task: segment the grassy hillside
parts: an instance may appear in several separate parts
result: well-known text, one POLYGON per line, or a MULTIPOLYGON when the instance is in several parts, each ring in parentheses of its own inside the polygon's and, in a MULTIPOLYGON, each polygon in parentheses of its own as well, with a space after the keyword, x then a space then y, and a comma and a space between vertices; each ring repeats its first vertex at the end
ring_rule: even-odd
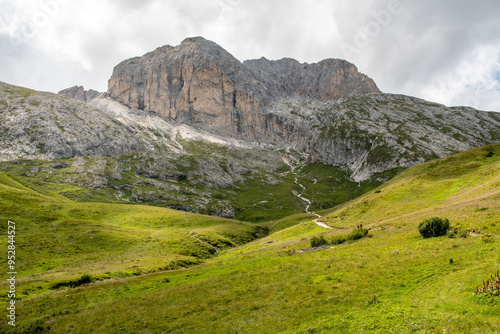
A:
MULTIPOLYGON (((132 276, 201 263, 205 259, 211 257, 217 251, 248 242, 265 233, 266 229, 258 226, 231 220, 187 213, 168 209, 136 205, 93 203, 75 203, 46 189, 41 193, 26 187, 4 174, 0 173, 0 206, 1 234, 7 242, 7 220, 15 221, 16 225, 16 262, 21 291, 20 296, 25 297, 45 291, 58 282, 63 283, 87 273, 98 279, 132 276)), ((3 256, 0 262, 5 268, 7 256, 3 256)))
POLYGON ((351 202, 344 205, 326 217, 325 221, 334 226, 347 226, 362 223, 366 226, 382 228, 387 224, 400 226, 411 225, 432 214, 449 217, 456 227, 460 227, 464 229, 479 229, 486 233, 490 232, 497 233, 500 222, 498 203, 500 196, 500 172, 498 164, 500 157, 500 145, 492 145, 472 150, 446 158, 429 162, 409 169, 374 191, 351 202))
MULTIPOLYGON (((18 325, 12 332, 28 332, 48 330, 58 333, 156 333, 160 332, 183 333, 499 333, 500 299, 474 295, 475 288, 500 268, 500 144, 473 150, 411 168, 386 184, 360 198, 328 211, 322 219, 335 228, 330 230, 322 229, 302 215, 282 219, 272 229, 273 233, 265 238, 228 250, 196 267, 100 282, 75 288, 63 288, 34 296, 26 294, 18 304, 18 325), (443 237, 424 239, 418 233, 417 226, 423 219, 434 216, 449 218, 453 228, 476 231, 465 238, 443 237), (323 235, 328 241, 337 235, 345 235, 360 223, 371 230, 367 238, 322 249, 309 249, 311 236, 323 235)), ((125 222, 105 226, 132 228, 134 218, 125 222)), ((68 203, 61 199, 59 206, 63 207, 68 203)))

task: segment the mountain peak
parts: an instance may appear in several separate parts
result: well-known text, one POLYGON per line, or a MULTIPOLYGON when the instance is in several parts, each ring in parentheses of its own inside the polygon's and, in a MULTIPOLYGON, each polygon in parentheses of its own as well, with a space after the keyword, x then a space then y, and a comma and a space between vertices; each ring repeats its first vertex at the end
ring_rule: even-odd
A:
POLYGON ((195 36, 193 37, 188 37, 184 39, 181 43, 182 46, 182 44, 193 43, 201 44, 204 43, 208 43, 217 44, 213 42, 208 40, 201 36, 195 36))
POLYGON ((296 60, 289 58, 273 61, 263 58, 242 63, 219 45, 202 37, 188 37, 177 47, 165 46, 143 56, 127 60, 116 66, 109 82, 108 92, 111 97, 128 106, 154 112, 167 120, 182 123, 227 135, 253 140, 261 137, 266 132, 265 109, 275 101, 284 97, 298 96, 310 99, 331 100, 380 92, 373 80, 360 73, 354 65, 342 60, 327 60, 314 64, 302 64, 296 60))

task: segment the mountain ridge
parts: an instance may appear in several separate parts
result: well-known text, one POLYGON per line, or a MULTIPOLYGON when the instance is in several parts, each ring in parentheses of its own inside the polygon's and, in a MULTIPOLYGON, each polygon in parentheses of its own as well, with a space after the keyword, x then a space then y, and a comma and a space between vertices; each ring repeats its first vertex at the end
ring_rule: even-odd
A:
POLYGON ((137 139, 135 133, 115 119, 84 103, 55 94, 44 92, 40 92, 0 82, 0 117, 1 121, 0 136, 1 140, 0 149, 0 161, 9 161, 21 159, 50 159, 89 155, 99 155, 108 156, 146 149, 144 143, 137 139))
MULTIPOLYGON (((288 168, 283 162, 282 157, 304 167, 297 170, 302 185, 307 188, 305 197, 312 202, 312 210, 324 209, 359 195, 388 180, 403 169, 427 161, 500 140, 500 114, 463 107, 449 107, 408 96, 375 92, 364 94, 361 84, 353 97, 329 98, 327 90, 315 89, 311 82, 323 82, 329 72, 308 76, 303 71, 317 72, 319 66, 335 64, 353 69, 346 61, 330 60, 316 64, 302 64, 292 59, 251 61, 244 65, 217 44, 198 38, 185 40, 179 47, 163 46, 143 56, 125 60, 115 68, 116 75, 110 79, 110 92, 102 93, 76 86, 60 92, 60 96, 44 93, 36 102, 31 95, 39 93, 14 86, 3 86, 0 99, 0 120, 12 128, 1 127, 1 149, 9 154, 4 161, 23 159, 58 159, 55 171, 52 163, 38 162, 32 166, 7 164, 2 167, 16 175, 32 175, 49 182, 53 188, 71 199, 145 203, 251 221, 278 219, 304 209, 306 204, 292 193, 302 191, 290 176, 283 175, 288 168), (134 108, 113 96, 113 86, 120 91, 128 85, 123 96, 136 104, 134 108), (257 73, 259 62, 276 70, 257 73), (253 193, 259 189, 266 190, 264 198, 256 198, 253 193), (167 112, 154 111, 161 106, 173 107, 167 112), (77 118, 72 111, 77 105, 80 111, 77 118), (314 180, 324 180, 325 184, 316 184, 314 180), (179 112, 178 119, 168 119, 179 112), (311 85, 310 91, 300 91, 311 85)), ((367 82, 357 70, 341 72, 359 83, 367 82)), ((329 74, 331 85, 325 87, 335 87, 336 77, 329 74)))
POLYGON ((400 167, 407 167, 434 158, 495 142, 500 122, 493 114, 477 112, 467 108, 455 109, 413 98, 381 93, 372 79, 360 73, 354 65, 339 59, 327 59, 310 65, 289 58, 273 61, 264 58, 240 62, 217 44, 200 37, 185 39, 178 47, 164 46, 144 55, 126 60, 116 66, 109 82, 108 96, 128 106, 153 112, 169 122, 188 125, 226 137, 293 148, 311 155, 311 161, 350 169, 359 181, 371 178, 373 174, 400 167), (367 158, 381 153, 376 151, 391 151, 387 165, 373 168, 367 158), (351 101, 358 110, 352 110, 356 115, 339 124, 334 124, 346 117, 345 108, 351 101), (401 122, 390 126, 400 127, 395 136, 393 129, 384 129, 377 121, 391 123, 391 119, 397 119, 401 122), (472 121, 471 125, 480 136, 459 129, 467 128, 466 121, 472 121), (452 124, 445 118, 435 120, 435 115, 453 117, 452 124), (425 146, 421 139, 427 136, 434 138, 425 146), (418 137, 408 138, 405 130, 415 133, 418 137), (399 164, 398 154, 408 155, 399 164), (411 119, 412 125, 405 124, 407 119, 411 119), (376 120, 372 116, 386 115, 376 120), (358 103, 363 99, 367 100, 366 104, 358 103), (483 128, 477 126, 479 118, 483 128), (418 120, 418 113, 425 114, 418 120), (440 135, 448 131, 451 135, 440 135), (445 129, 451 125, 452 130, 445 129), (420 127, 422 131, 414 131, 420 127))
MULTIPOLYGON (((350 169, 357 181, 370 179, 374 174, 401 167, 405 168, 432 158, 441 157, 474 147, 493 143, 498 140, 499 118, 491 113, 478 112, 471 108, 451 108, 412 97, 381 93, 374 82, 345 60, 327 59, 314 64, 300 63, 294 59, 268 60, 263 57, 257 60, 239 61, 220 46, 201 37, 186 38, 178 47, 164 46, 142 56, 128 59, 116 66, 109 81, 108 97, 132 108, 152 112, 172 124, 182 124, 226 138, 280 147, 287 147, 309 154, 311 161, 350 169), (415 135, 410 137, 405 131, 415 135), (411 127, 406 121, 411 120, 411 127)), ((68 96, 76 95, 62 91, 68 96)))

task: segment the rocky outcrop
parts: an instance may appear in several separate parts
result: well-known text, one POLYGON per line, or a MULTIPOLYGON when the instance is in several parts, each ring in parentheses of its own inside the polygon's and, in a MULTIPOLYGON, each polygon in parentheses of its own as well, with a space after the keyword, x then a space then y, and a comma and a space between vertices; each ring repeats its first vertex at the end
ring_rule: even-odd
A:
POLYGON ((282 97, 299 96, 323 101, 328 100, 336 100, 344 98, 365 95, 371 93, 380 93, 374 81, 365 75, 359 72, 357 68, 352 64, 344 60, 338 59, 327 59, 320 62, 312 64, 302 63, 290 58, 284 58, 280 60, 273 61, 263 58, 256 60, 248 60, 243 63, 261 82, 265 83, 269 90, 272 91, 274 96, 282 97))
POLYGON ((465 107, 448 107, 409 96, 390 94, 371 94, 338 101, 317 101, 287 100, 277 103, 269 112, 269 118, 273 119, 272 126, 274 132, 290 136, 290 144, 296 150, 309 153, 309 163, 319 162, 329 165, 348 168, 351 172, 351 178, 357 181, 367 180, 374 177, 386 181, 387 171, 410 167, 428 160, 446 156, 472 148, 497 142, 500 138, 500 114, 493 112, 485 112, 465 107))
POLYGON ((40 92, 20 87, 10 85, 0 82, 0 161, 5 161, 21 159, 48 159, 92 155, 111 156, 139 150, 144 150, 148 147, 131 131, 121 123, 84 103, 69 99, 56 94, 40 92))
POLYGON ((83 86, 74 86, 69 88, 58 92, 58 94, 67 97, 75 99, 81 101, 85 102, 89 102, 99 96, 103 94, 105 94, 91 89, 89 90, 85 90, 83 86))
POLYGON ((335 99, 371 93, 379 91, 371 79, 358 72, 355 66, 345 61, 337 60, 326 60, 317 64, 304 65, 292 60, 273 62, 261 60, 242 63, 216 44, 199 37, 186 39, 177 47, 165 46, 143 56, 126 60, 115 67, 108 86, 108 92, 111 97, 130 107, 154 112, 167 120, 182 123, 221 134, 251 141, 270 141, 267 114, 264 109, 278 99, 295 94, 302 96, 322 99, 335 99))

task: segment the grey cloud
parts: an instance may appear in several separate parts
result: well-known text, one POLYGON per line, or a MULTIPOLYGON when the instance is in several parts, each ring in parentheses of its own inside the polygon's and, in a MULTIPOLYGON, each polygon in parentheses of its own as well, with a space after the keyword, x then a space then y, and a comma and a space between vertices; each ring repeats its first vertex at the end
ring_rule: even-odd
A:
POLYGON ((419 2, 404 2, 404 13, 394 19, 394 24, 389 26, 385 37, 374 42, 366 57, 370 68, 387 83, 388 87, 395 89, 408 86, 411 90, 423 85, 435 78, 439 78, 442 74, 453 70, 478 46, 486 44, 499 44, 500 28, 497 23, 500 10, 500 3, 493 1, 480 1, 474 4, 468 1, 419 1, 419 2), (388 65, 383 68, 384 73, 378 73, 376 64, 382 61, 388 65))

